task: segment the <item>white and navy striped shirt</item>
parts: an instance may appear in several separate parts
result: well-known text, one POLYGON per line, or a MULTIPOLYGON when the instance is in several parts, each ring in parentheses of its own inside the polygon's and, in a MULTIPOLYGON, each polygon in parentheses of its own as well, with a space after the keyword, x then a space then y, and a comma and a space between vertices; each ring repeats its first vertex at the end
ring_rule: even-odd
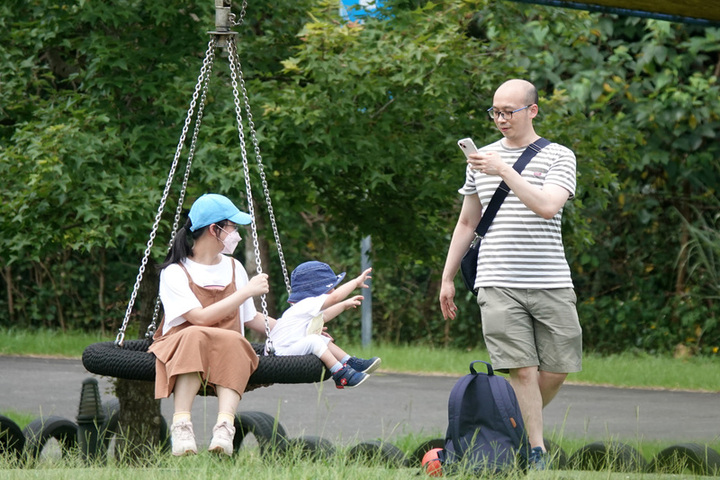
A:
MULTIPOLYGON (((546 220, 524 205, 511 190, 496 215, 481 243, 478 259, 478 265, 475 287, 504 287, 534 289, 573 288, 572 281, 562 242, 561 227, 562 208, 552 219, 546 220)), ((533 185, 541 188, 546 184, 559 185, 570 192, 570 199, 574 196, 576 185, 576 158, 571 150, 559 144, 551 143, 534 156, 522 173, 522 177, 533 185)), ((465 185, 458 191, 463 195, 478 195, 484 212, 501 180, 498 175, 488 175, 472 170, 467 166, 465 185)), ((506 164, 512 166, 526 148, 508 149, 500 140, 480 149, 481 152, 497 151, 506 164)))

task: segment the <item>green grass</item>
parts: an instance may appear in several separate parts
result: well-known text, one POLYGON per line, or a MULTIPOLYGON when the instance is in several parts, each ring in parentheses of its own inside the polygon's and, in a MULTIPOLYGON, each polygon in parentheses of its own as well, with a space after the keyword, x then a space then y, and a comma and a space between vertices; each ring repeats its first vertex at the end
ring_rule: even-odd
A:
POLYGON ((47 329, 31 330, 0 328, 0 355, 13 355, 44 356, 70 358, 80 358, 85 347, 93 343, 115 340, 117 334, 113 333, 105 337, 98 333, 90 333, 74 331, 65 332, 47 329))
MULTIPOLYGON (((196 456, 176 458, 166 454, 151 455, 144 467, 121 467, 111 456, 107 462, 87 465, 75 454, 62 459, 45 460, 26 468, 17 468, 0 457, 0 476, 4 479, 61 479, 74 480, 149 479, 166 480, 227 479, 320 480, 414 480, 427 478, 418 467, 398 467, 385 464, 377 458, 370 461, 359 461, 351 458, 346 450, 338 450, 332 455, 317 459, 309 459, 298 450, 281 455, 262 456, 257 449, 247 449, 231 458, 217 458, 204 452, 196 456)), ((599 471, 556 470, 541 472, 518 473, 500 477, 509 480, 565 480, 569 479, 586 480, 657 480, 705 478, 688 473, 677 475, 599 471)), ((459 480, 496 477, 460 474, 449 477, 459 480)))
MULTIPOLYGON (((338 447, 338 452, 332 458, 319 461, 288 459, 269 463, 251 449, 224 461, 202 454, 192 458, 176 459, 167 454, 159 455, 144 468, 127 468, 115 464, 112 459, 105 465, 86 466, 80 458, 46 458, 28 468, 19 468, 0 454, 0 477, 11 479, 92 479, 141 478, 158 479, 235 478, 242 472, 242 478, 301 479, 417 479, 419 470, 415 468, 390 468, 349 462, 342 449, 338 447)), ((720 391, 720 372, 715 358, 698 358, 678 359, 641 354, 628 353, 608 356, 586 355, 582 372, 569 376, 569 382, 576 383, 648 388, 661 388, 712 391, 720 391)), ((384 371, 424 374, 461 376, 467 373, 469 363, 474 360, 488 360, 487 352, 480 350, 464 351, 425 346, 397 346, 377 343, 365 350, 358 345, 342 345, 347 351, 363 356, 382 356, 384 371)), ((59 332, 47 330, 29 331, 14 329, 0 329, 0 355, 31 355, 73 358, 80 358, 87 344, 115 340, 115 333, 107 336, 77 332, 59 332)), ((569 471, 550 471, 518 477, 531 479, 626 480, 659 480, 683 478, 701 478, 691 474, 673 475, 569 471)), ((647 461, 671 443, 639 441, 625 443, 638 450, 647 461)), ((417 434, 406 434, 391 441, 408 455, 428 437, 417 434)), ((569 455, 594 440, 608 441, 613 439, 551 438, 569 455)), ((22 427, 35 418, 21 412, 0 411, 22 427)), ((707 445, 720 452, 720 440, 707 445)), ((136 338, 137 334, 133 333, 126 338, 136 338)))

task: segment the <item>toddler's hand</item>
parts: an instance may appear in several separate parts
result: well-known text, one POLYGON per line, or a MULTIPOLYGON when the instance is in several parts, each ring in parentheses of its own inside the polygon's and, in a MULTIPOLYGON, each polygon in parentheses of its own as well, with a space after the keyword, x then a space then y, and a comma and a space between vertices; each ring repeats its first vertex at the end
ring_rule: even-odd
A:
POLYGON ((365 284, 366 280, 371 279, 370 273, 372 272, 372 268, 368 268, 360 275, 356 278, 357 286, 357 288, 369 288, 369 287, 366 283, 365 284))
POLYGON ((361 295, 357 295, 346 300, 345 303, 346 305, 346 309, 353 308, 357 308, 357 306, 361 305, 362 301, 365 298, 361 295))

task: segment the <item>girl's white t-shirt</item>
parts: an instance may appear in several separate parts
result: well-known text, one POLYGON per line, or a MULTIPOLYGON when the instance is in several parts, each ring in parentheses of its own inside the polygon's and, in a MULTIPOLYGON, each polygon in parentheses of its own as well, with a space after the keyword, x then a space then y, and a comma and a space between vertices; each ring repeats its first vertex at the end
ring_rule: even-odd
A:
MULTIPOLYGON (((187 321, 182 315, 202 305, 191 289, 187 276, 179 264, 172 264, 162 270, 160 276, 159 293, 163 306, 165 317, 165 321, 162 334, 166 333, 175 326, 181 325, 187 321)), ((235 284, 237 289, 244 287, 249 281, 247 273, 240 262, 229 256, 223 255, 220 263, 213 265, 206 265, 195 262, 188 258, 181 261, 195 284, 207 288, 225 288, 232 280, 232 263, 235 262, 235 284)), ((241 332, 244 336, 244 323, 253 319, 257 313, 252 297, 239 306, 241 332)))

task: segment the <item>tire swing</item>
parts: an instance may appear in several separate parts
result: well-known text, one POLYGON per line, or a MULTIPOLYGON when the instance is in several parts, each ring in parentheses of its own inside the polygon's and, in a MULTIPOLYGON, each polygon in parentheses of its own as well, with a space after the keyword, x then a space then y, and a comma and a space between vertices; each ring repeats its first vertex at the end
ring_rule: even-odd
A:
MULTIPOLYGON (((90 373, 131 380, 155 381, 155 356, 148 350, 155 332, 161 301, 157 297, 153 317, 144 339, 125 341, 125 333, 173 181, 190 126, 194 122, 185 172, 183 179, 168 248, 172 247, 180 222, 182 208, 207 96, 209 81, 217 47, 226 50, 229 63, 237 124, 245 182, 248 212, 252 218, 251 226, 257 274, 262 273, 262 268, 243 124, 240 91, 253 146, 265 200, 283 273, 286 288, 290 293, 290 283, 269 192, 236 44, 236 32, 229 30, 234 26, 242 25, 248 1, 243 1, 242 9, 238 22, 230 11, 231 0, 216 1, 216 31, 208 32, 211 36, 200 72, 150 235, 123 321, 115 341, 92 344, 85 349, 82 356, 83 365, 90 373)), ((259 357, 259 367, 250 377, 246 391, 278 383, 296 384, 322 382, 331 376, 322 363, 315 355, 287 356, 276 356, 270 339, 266 297, 262 294, 261 302, 267 340, 265 344, 252 344, 259 357)))

